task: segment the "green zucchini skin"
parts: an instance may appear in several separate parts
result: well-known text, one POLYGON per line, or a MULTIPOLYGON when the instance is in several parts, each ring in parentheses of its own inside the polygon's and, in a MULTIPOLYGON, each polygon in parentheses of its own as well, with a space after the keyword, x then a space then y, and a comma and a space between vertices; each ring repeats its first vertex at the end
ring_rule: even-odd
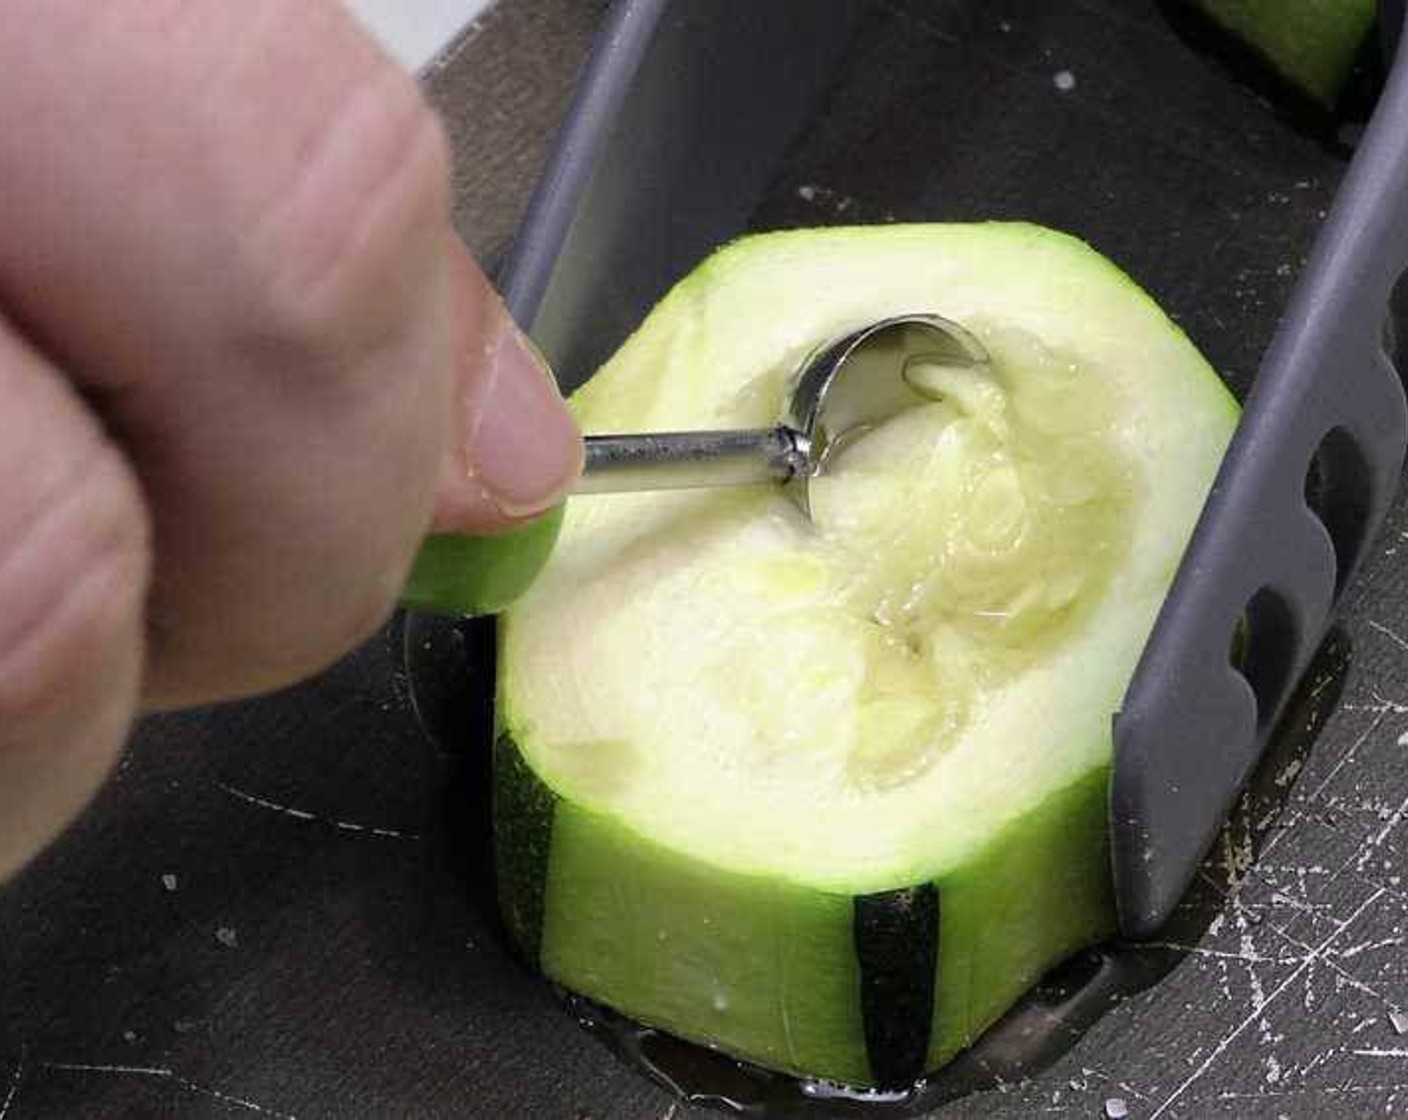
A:
MULTIPOLYGON (((832 934, 850 933, 846 974, 855 987, 846 1003, 855 1005, 861 1030, 849 1033, 847 1058, 826 1067, 836 1079, 890 1086, 908 1085, 925 1073, 935 1019, 934 1001, 940 934, 938 888, 931 884, 834 900, 833 914, 842 914, 848 901, 852 914, 851 929, 829 921, 832 934)), ((495 858, 501 916, 515 950, 531 965, 556 975, 542 949, 555 818, 562 800, 532 771, 510 734, 500 734, 494 748, 494 820, 495 858)), ((749 883, 743 892, 745 906, 757 898, 784 918, 774 929, 814 937, 805 913, 788 915, 798 900, 779 883, 749 883)), ((783 990, 775 996, 763 984, 749 993, 776 1002, 781 1018, 790 1018, 784 977, 783 990)), ((714 925, 706 895, 700 895, 696 919, 706 928, 714 925)), ((804 1073, 817 1058, 795 1051, 793 1072, 804 1073)), ((695 985, 681 993, 713 1006, 716 998, 695 985)), ((679 1031, 681 1025, 646 1013, 638 1016, 654 1025, 679 1031)), ((615 956, 629 963, 643 963, 624 945, 617 945, 615 956)), ((664 907, 671 902, 650 891, 640 901, 664 907)), ((623 879, 632 873, 631 861, 625 859, 614 869, 623 879)), ((592 920, 582 909, 574 911, 573 923, 592 920)), ((752 931, 746 926, 738 931, 744 943, 752 931)), ((621 882, 618 889, 629 892, 632 884, 621 882)), ((796 1028, 784 1026, 784 1037, 796 1028)))
POLYGON ((910 1085, 924 1074, 931 1039, 938 960, 941 897, 935 884, 930 884, 854 897, 854 938, 862 988, 861 1006, 867 1055, 874 1079, 884 1087, 910 1085))
POLYGON ((1347 84, 1359 54, 1375 23, 1376 0, 1196 0, 1196 7, 1227 32, 1242 40, 1288 81, 1323 106, 1333 107, 1347 84))
POLYGON ((551 979, 653 1027, 708 1046, 727 1036, 729 1052, 769 1068, 857 1085, 894 1087, 911 1083, 970 1044, 1050 967, 1113 931, 1105 815, 1107 772, 1099 771, 1051 797, 998 835, 963 868, 934 883, 861 895, 822 893, 775 878, 701 866, 552 791, 536 774, 507 730, 494 746, 494 834, 498 897, 505 928, 518 954, 551 979), (1013 938, 1012 929, 1039 930, 1039 936, 1013 938))
POLYGON ((500 915, 514 946, 530 966, 539 967, 548 864, 558 797, 530 768, 510 736, 499 735, 493 750, 493 788, 494 852, 500 915))

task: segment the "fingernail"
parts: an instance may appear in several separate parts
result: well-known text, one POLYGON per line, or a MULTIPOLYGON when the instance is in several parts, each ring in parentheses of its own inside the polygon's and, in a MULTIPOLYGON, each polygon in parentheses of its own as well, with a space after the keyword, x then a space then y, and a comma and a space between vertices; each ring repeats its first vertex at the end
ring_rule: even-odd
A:
POLYGON ((558 504, 581 472, 583 457, 581 435, 544 361, 511 322, 505 328, 494 357, 489 391, 483 405, 470 458, 474 475, 494 505, 508 518, 525 518, 542 512, 558 504))

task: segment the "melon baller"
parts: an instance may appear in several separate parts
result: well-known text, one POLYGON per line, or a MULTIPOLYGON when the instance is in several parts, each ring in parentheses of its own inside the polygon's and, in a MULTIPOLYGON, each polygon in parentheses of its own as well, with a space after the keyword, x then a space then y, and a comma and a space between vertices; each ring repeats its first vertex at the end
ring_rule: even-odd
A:
POLYGON ((805 515, 810 516, 809 485, 847 445, 904 410, 937 399, 914 372, 918 369, 983 367, 990 359, 980 342, 964 328, 935 314, 910 314, 883 319, 813 350, 790 381, 783 421, 773 428, 587 436, 584 472, 573 494, 704 488, 777 482, 805 515))
MULTIPOLYGON (((781 386, 781 420, 771 427, 592 435, 585 438, 583 470, 571 495, 681 490, 777 484, 804 517, 811 519, 810 486, 848 445, 903 411, 941 399, 944 372, 968 374, 987 368, 990 359, 982 344, 965 328, 936 314, 913 312, 875 321, 823 342, 798 363, 781 386)), ((553 551, 563 520, 562 504, 506 537, 433 536, 423 547, 401 598, 406 607, 462 618, 493 615, 507 607, 530 587, 553 551)))

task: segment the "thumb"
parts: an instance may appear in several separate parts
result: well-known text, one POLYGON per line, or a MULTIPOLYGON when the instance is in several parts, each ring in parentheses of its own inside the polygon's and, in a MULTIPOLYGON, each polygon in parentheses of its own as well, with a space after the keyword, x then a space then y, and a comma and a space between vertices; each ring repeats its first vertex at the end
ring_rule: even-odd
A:
POLYGON ((583 453, 581 436, 545 363, 513 322, 501 300, 462 245, 453 251, 452 270, 457 340, 458 388, 450 421, 451 432, 437 490, 434 529, 437 533, 488 534, 511 528, 557 505, 580 473, 583 453))

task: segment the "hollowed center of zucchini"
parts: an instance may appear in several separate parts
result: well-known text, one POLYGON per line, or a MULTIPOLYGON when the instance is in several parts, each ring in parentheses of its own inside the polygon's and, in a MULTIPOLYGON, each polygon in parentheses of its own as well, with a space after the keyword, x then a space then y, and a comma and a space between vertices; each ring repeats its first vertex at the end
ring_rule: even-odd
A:
POLYGON ((940 400, 902 415, 854 444, 811 489, 816 535, 795 561, 806 580, 826 588, 786 624, 804 629, 831 616, 859 635, 864 673, 856 693, 856 730, 846 758, 847 777, 861 787, 885 787, 913 779, 951 745, 987 692, 1009 681, 1069 632, 1106 589, 1110 573, 1127 547, 1135 476, 1114 430, 1112 388, 1098 370, 1050 351, 1030 335, 1010 329, 988 334, 996 362, 986 371, 937 367, 912 371, 940 400))

